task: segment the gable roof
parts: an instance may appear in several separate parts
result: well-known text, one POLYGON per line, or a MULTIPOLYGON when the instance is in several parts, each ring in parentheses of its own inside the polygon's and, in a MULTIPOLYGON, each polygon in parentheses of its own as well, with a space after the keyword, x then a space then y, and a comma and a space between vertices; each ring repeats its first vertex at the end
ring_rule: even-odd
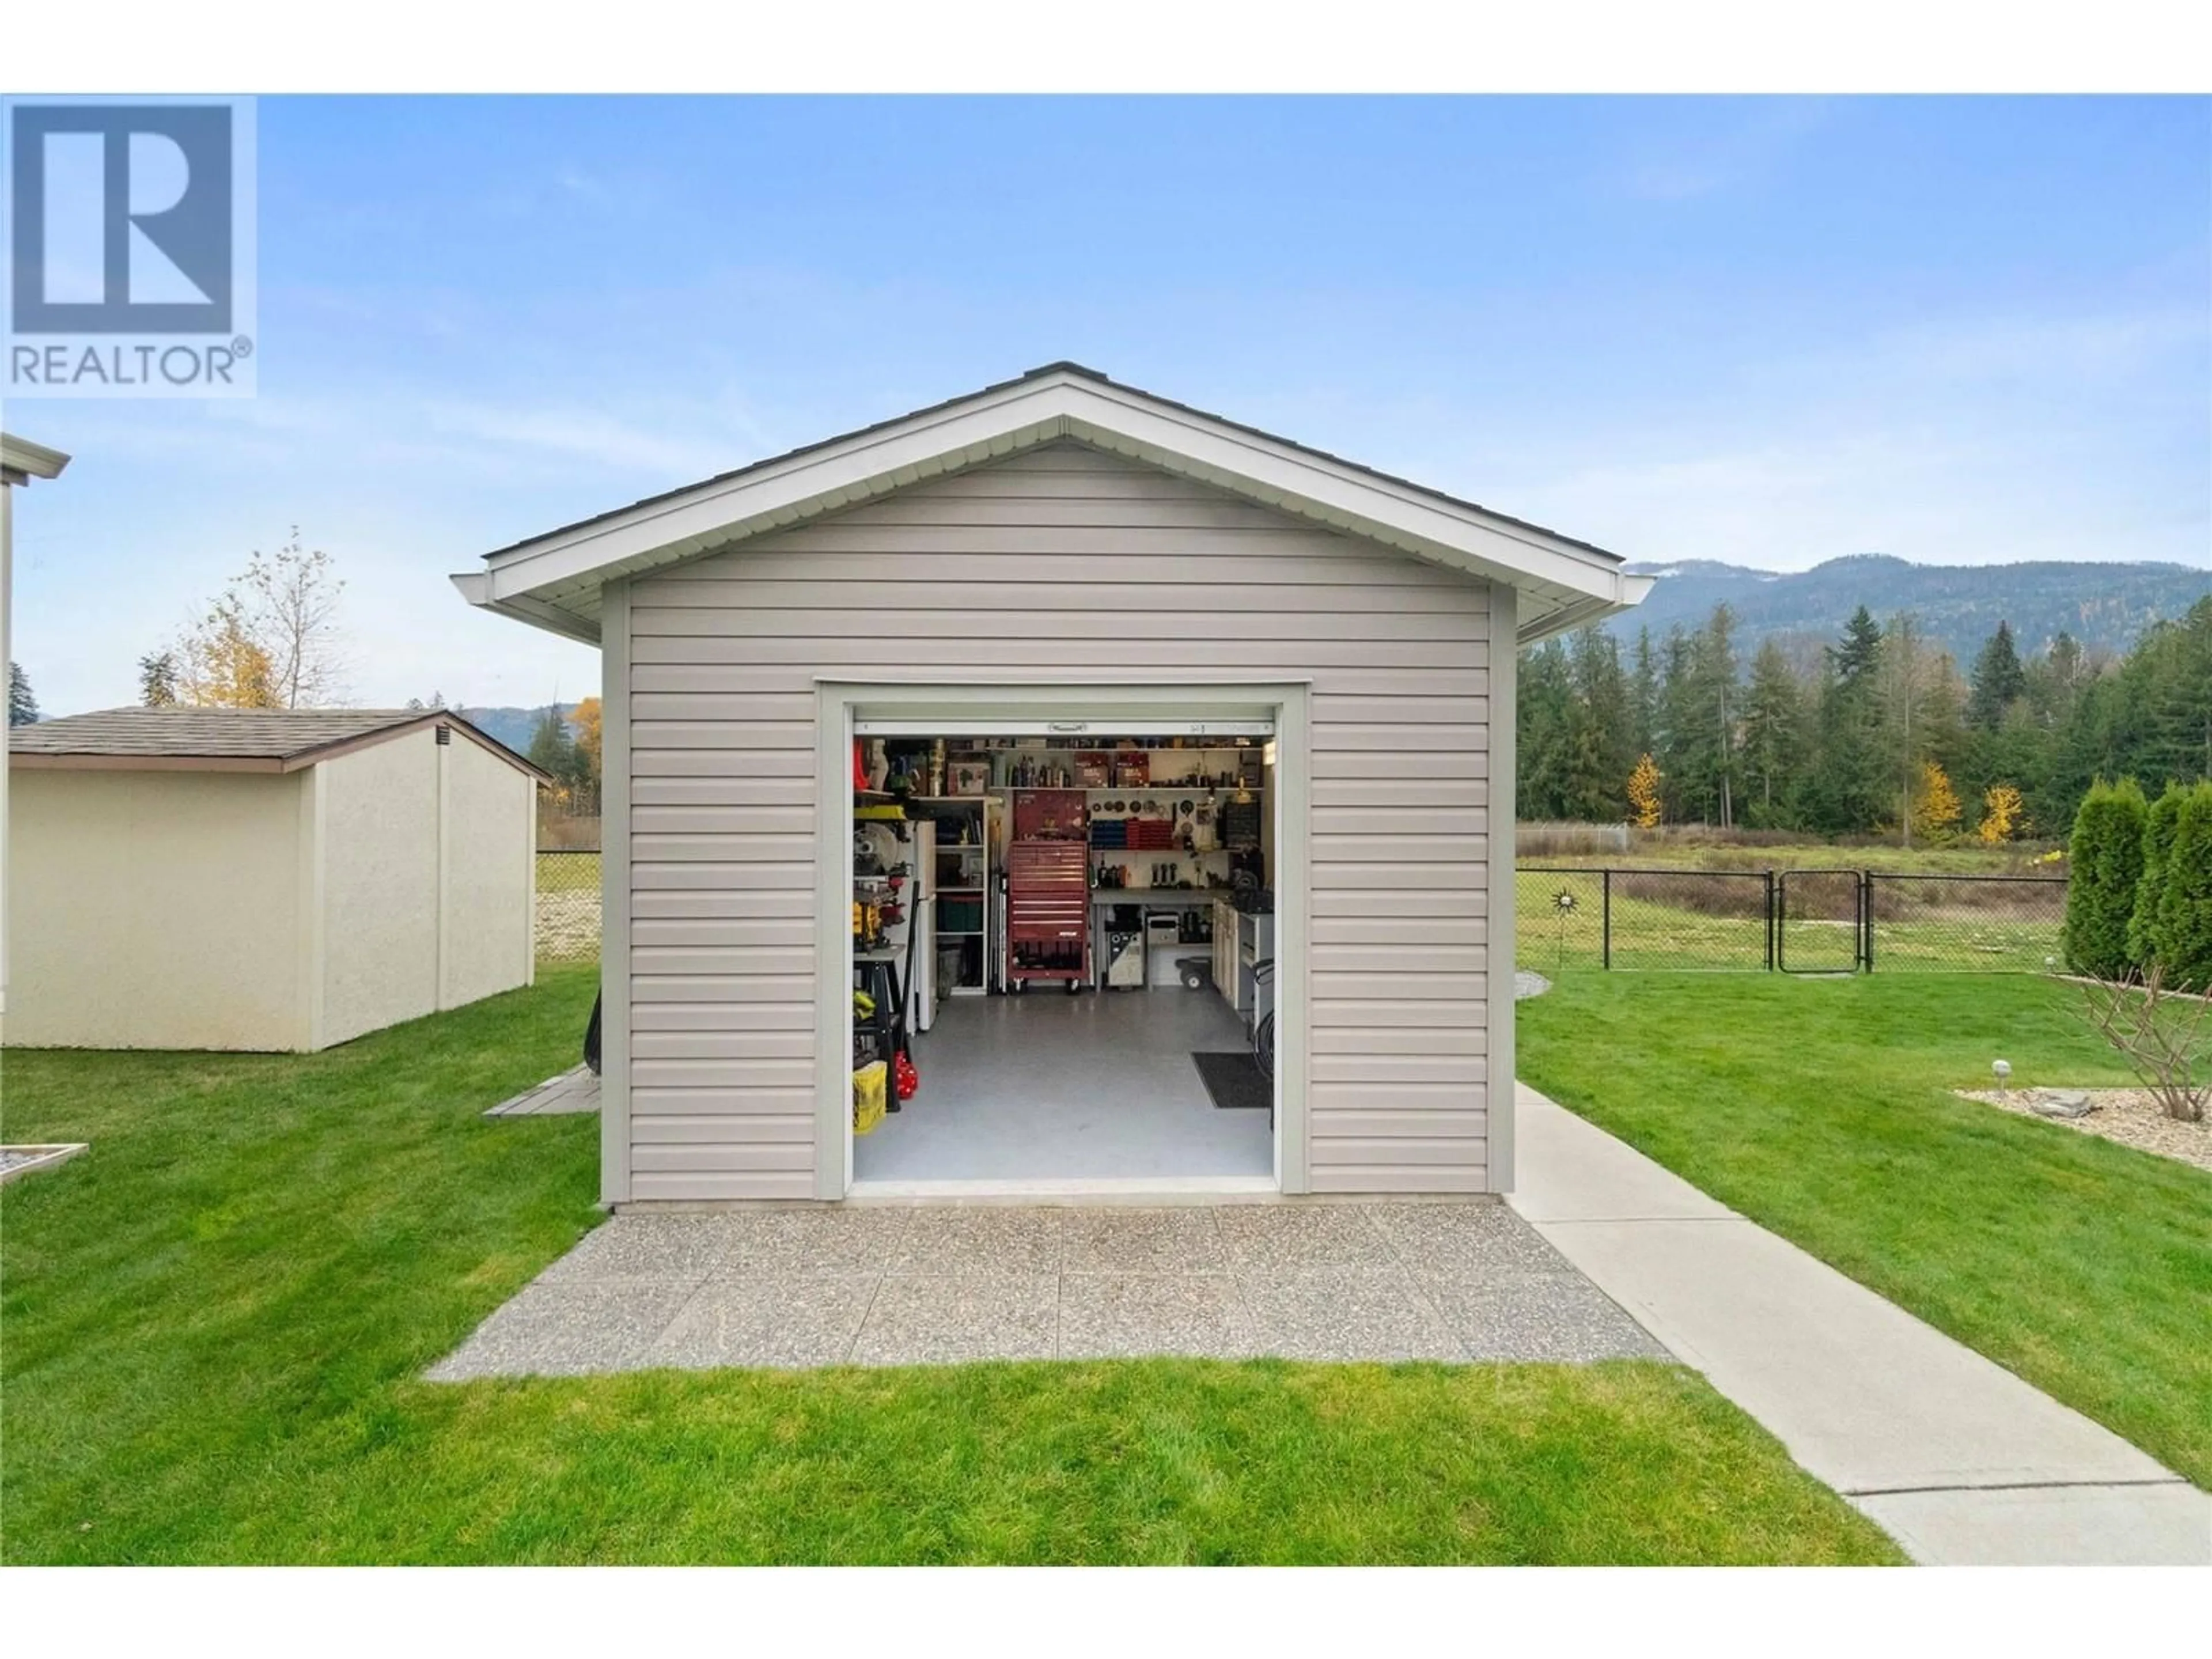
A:
POLYGON ((177 769, 289 773, 434 725, 447 726, 542 783, 552 781, 543 769, 448 709, 302 709, 295 710, 125 707, 11 727, 8 738, 11 767, 100 769, 177 769))
POLYGON ((1071 439, 1206 483, 1260 503, 1516 589, 1524 643, 1613 614, 1640 601, 1652 580, 1626 573, 1621 556, 1394 476, 1120 383, 1078 363, 1057 362, 954 399, 844 434, 579 521, 484 555, 485 569, 452 577, 468 602, 590 643, 598 641, 600 592, 605 581, 712 552, 900 489, 921 479, 969 469, 1043 443, 1071 439))

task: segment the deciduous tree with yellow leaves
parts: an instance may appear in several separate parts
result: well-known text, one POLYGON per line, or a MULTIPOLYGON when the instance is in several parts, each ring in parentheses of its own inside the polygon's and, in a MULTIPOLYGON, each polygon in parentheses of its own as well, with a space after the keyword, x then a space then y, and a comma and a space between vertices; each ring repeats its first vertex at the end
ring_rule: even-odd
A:
POLYGON ((2000 783, 1990 786, 1984 793, 1983 814, 1976 832, 1977 839, 1984 845, 1997 846, 2025 832, 2027 827, 2021 791, 2010 783, 2000 783))
POLYGON ((1932 759, 1921 763, 1919 786, 1911 805, 1911 825, 1913 833, 1927 844, 1941 844, 1955 837, 1962 815, 1960 803, 1945 769, 1932 759))
POLYGON ((1639 829, 1652 829, 1660 823, 1663 808, 1662 775, 1650 754, 1641 755, 1626 783, 1632 822, 1639 829))

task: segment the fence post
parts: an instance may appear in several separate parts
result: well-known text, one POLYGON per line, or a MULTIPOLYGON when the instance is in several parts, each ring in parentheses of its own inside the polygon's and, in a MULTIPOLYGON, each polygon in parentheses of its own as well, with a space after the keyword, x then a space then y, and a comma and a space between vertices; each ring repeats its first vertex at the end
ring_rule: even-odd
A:
POLYGON ((1611 964, 1610 936, 1610 880, 1612 871, 1610 867, 1601 869, 1601 963, 1603 969, 1609 971, 1611 964))
POLYGON ((1765 971, 1774 972, 1777 967, 1777 948, 1779 923, 1778 913, 1778 888, 1775 871, 1770 868, 1764 872, 1765 897, 1765 971))
POLYGON ((1861 871, 1859 884, 1859 901, 1861 941, 1861 961, 1864 971, 1870 974, 1874 971, 1874 873, 1870 871, 1861 871))

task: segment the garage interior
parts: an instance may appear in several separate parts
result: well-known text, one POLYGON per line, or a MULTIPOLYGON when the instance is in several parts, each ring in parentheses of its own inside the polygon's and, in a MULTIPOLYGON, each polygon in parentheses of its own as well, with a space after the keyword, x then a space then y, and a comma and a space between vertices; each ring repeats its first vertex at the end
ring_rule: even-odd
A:
POLYGON ((1272 1184, 1278 1172, 1273 1058, 1276 746, 1271 721, 1166 722, 1115 735, 977 720, 956 732, 861 719, 854 723, 853 810, 854 1177, 856 1183, 1164 1180, 1272 1184))

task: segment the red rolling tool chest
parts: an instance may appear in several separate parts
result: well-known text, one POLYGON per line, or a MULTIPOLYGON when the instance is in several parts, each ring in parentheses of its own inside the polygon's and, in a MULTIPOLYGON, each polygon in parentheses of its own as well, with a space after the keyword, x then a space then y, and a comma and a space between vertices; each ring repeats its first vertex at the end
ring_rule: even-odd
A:
POLYGON ((1085 797, 1081 790, 1018 789, 1013 793, 1012 837, 1006 852, 1006 986, 1018 989, 1031 980, 1061 981, 1074 989, 1090 979, 1090 896, 1085 797))

